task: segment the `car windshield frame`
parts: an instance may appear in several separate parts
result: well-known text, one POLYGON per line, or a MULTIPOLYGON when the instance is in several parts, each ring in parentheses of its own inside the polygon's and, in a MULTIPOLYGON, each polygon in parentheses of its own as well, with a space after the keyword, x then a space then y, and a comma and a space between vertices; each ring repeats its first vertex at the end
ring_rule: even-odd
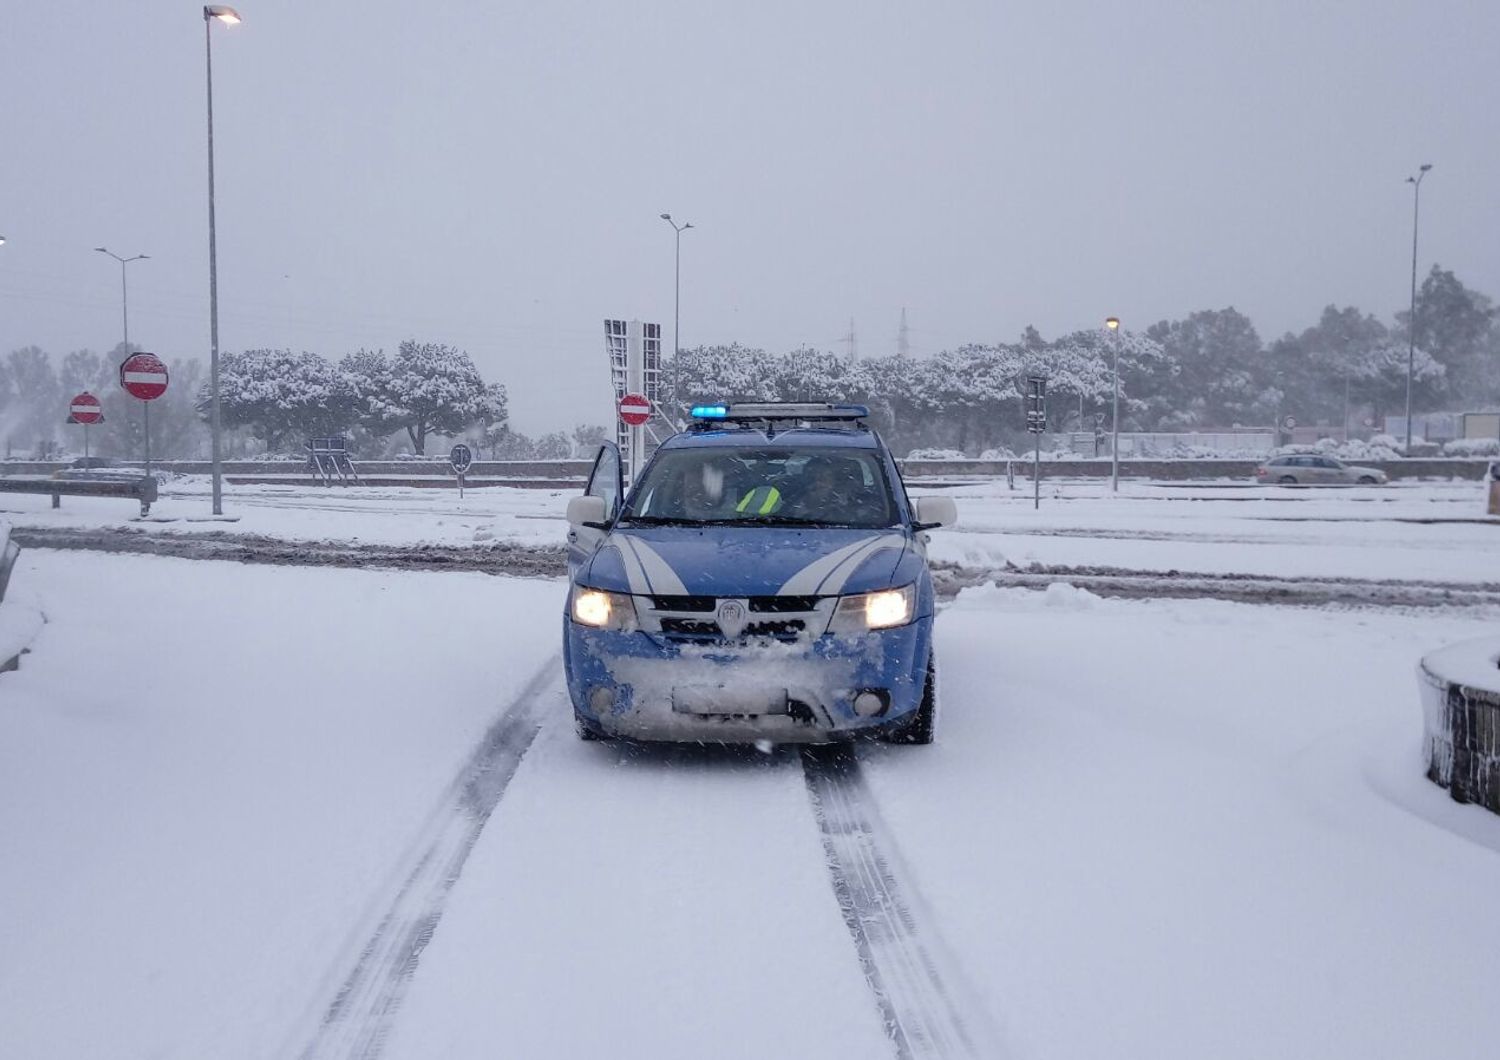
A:
POLYGON ((872 448, 772 444, 749 447, 699 446, 660 450, 648 465, 639 483, 633 487, 617 522, 623 526, 739 527, 888 529, 901 526, 903 515, 879 450, 872 448), (821 482, 810 476, 816 471, 827 475, 821 482))

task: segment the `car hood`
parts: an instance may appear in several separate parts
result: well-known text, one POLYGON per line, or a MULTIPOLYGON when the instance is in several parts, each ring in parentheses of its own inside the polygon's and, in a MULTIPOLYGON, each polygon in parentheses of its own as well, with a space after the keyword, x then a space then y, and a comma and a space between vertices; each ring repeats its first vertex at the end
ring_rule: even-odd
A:
POLYGON ((596 588, 645 595, 760 596, 775 595, 832 595, 888 588, 908 543, 905 534, 895 529, 805 529, 715 526, 702 528, 662 527, 614 530, 579 575, 579 582, 596 588))

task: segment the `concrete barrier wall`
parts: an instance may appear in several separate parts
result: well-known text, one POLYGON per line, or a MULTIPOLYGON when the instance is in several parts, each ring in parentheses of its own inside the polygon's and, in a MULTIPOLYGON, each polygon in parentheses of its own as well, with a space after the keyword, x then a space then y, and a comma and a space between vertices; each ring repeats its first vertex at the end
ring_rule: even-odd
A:
MULTIPOLYGON (((1259 462, 1251 460, 1123 460, 1119 461, 1121 478, 1161 480, 1186 480, 1223 478, 1252 480, 1259 462)), ((1448 479, 1481 480, 1489 463, 1483 458, 1430 458, 1392 461, 1355 461, 1359 465, 1383 470, 1393 479, 1448 479)), ((909 461, 899 461, 906 477, 913 480, 959 476, 1005 476, 1005 461, 909 461)), ((1108 478, 1111 474, 1110 460, 1041 461, 1042 478, 1057 477, 1108 478)), ((1032 467, 1031 460, 1019 459, 1013 462, 1015 474, 1029 479, 1032 467)))
POLYGON ((1454 801, 1478 804, 1500 815, 1500 664, 1500 638, 1484 638, 1444 648, 1423 658, 1419 673, 1424 719, 1424 737, 1429 779, 1447 789, 1454 801))
MULTIPOLYGON (((467 473, 467 477, 556 478, 585 478, 592 467, 592 461, 559 460, 555 461, 475 461, 467 473)), ((354 465, 359 474, 374 476, 453 476, 447 460, 356 461, 354 465)), ((283 475, 312 477, 303 460, 282 461, 224 461, 222 467, 225 475, 283 475)), ((0 475, 45 474, 71 467, 69 462, 46 462, 0 461, 0 475)), ((213 470, 209 461, 153 461, 153 468, 171 474, 208 475, 213 470)), ((113 466, 142 468, 142 461, 116 461, 113 466)))
MULTIPOLYGON (((1121 460, 1119 469, 1123 478, 1160 480, 1253 479, 1257 462, 1249 460, 1200 460, 1121 460)), ((1432 458, 1394 461, 1369 461, 1362 464, 1386 471, 1393 479, 1482 479, 1490 462, 1484 458, 1432 458)), ((562 479, 585 479, 592 466, 592 460, 558 460, 554 461, 476 461, 467 473, 470 478, 488 477, 562 479)), ((1005 461, 908 461, 900 461, 904 475, 911 479, 963 477, 1002 477, 1007 473, 1005 461)), ((356 461, 356 471, 365 476, 452 476, 446 460, 356 461)), ((1109 460, 1042 461, 1042 477, 1108 478, 1112 472, 1109 460)), ((224 474, 248 476, 308 474, 302 461, 225 461, 224 474)), ((0 475, 47 474, 72 466, 61 462, 0 461, 0 475)), ((206 461, 158 461, 153 466, 170 474, 210 475, 212 466, 206 461)), ((1030 479, 1031 461, 1018 458, 1014 463, 1015 475, 1030 479)), ((118 466, 141 467, 140 462, 121 462, 118 466)))

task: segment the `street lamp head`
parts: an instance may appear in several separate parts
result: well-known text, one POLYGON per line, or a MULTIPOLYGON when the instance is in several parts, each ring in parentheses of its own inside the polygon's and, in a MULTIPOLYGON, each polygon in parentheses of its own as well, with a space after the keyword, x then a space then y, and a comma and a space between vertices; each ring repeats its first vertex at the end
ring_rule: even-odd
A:
POLYGON ((694 227, 692 223, 688 222, 689 223, 684 223, 682 227, 684 230, 689 229, 694 227))
POLYGON ((223 5, 206 5, 203 9, 204 20, 216 19, 229 25, 240 24, 243 20, 234 8, 223 5))
POLYGON ((1420 171, 1425 173, 1433 168, 1432 164, 1428 163, 1420 165, 1420 171))
POLYGON ((93 249, 97 252, 106 253, 106 254, 111 253, 104 247, 100 246, 93 249))
POLYGON ((1108 317, 1105 322, 1106 326, 1112 331, 1116 331, 1120 325, 1119 319, 1114 317, 1108 317))

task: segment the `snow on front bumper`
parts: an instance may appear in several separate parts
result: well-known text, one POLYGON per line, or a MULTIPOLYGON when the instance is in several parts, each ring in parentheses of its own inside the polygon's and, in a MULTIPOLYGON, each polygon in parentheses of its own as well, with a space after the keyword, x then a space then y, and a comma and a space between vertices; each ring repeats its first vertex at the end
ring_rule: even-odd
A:
POLYGON ((641 631, 606 631, 584 627, 565 618, 565 665, 571 699, 579 716, 606 734, 640 739, 691 742, 825 742, 892 725, 916 709, 921 700, 930 645, 931 617, 925 617, 903 627, 848 636, 829 635, 790 643, 767 639, 715 644, 672 644, 641 631), (854 696, 869 689, 884 695, 889 705, 875 716, 862 716, 854 709, 854 696))

